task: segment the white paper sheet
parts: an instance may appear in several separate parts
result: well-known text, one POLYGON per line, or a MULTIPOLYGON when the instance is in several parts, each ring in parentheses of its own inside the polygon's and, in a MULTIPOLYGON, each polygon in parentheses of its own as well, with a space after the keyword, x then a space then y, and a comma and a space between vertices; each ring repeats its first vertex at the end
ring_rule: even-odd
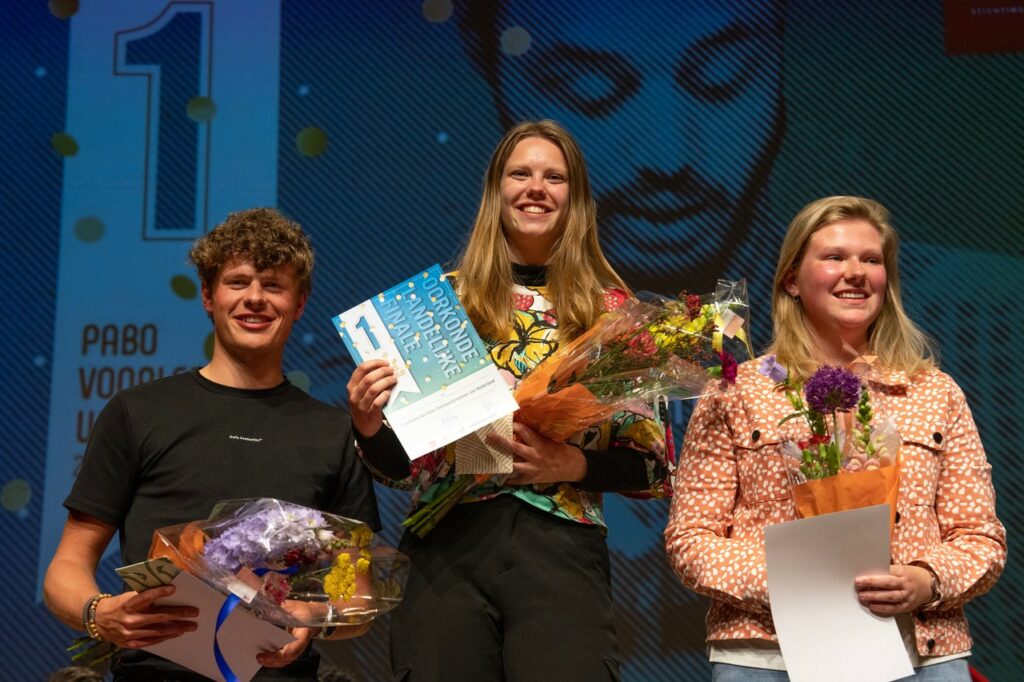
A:
MULTIPOLYGON (((213 651, 214 634, 217 616, 226 597, 187 572, 180 572, 172 582, 176 587, 175 595, 157 602, 161 605, 186 605, 198 608, 200 615, 196 620, 197 630, 146 648, 150 652, 218 681, 224 681, 216 662, 213 651)), ((261 652, 276 650, 295 640, 293 636, 277 626, 258 619, 239 605, 234 609, 218 632, 218 642, 223 656, 240 682, 248 682, 261 668, 255 657, 261 652)))
MULTIPOLYGON (((384 414, 410 459, 416 459, 515 412, 518 408, 509 385, 499 372, 439 265, 434 266, 332 318, 332 321, 356 364, 371 359, 385 359, 394 368, 398 382, 392 390, 384 414)), ((481 461, 490 469, 479 473, 511 473, 511 458, 491 457, 484 446, 481 461)))
POLYGON ((768 582, 772 615, 789 676, 795 682, 826 680, 833 682, 887 682, 914 674, 911 663, 894 618, 874 616, 858 602, 854 585, 855 576, 871 573, 887 573, 890 565, 889 534, 889 506, 878 505, 770 526, 765 530, 768 582))

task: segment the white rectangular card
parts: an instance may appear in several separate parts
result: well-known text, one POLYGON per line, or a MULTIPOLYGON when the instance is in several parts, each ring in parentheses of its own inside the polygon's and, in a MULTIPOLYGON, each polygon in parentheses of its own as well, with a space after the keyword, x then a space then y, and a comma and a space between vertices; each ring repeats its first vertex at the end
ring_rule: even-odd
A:
MULTIPOLYGON (((186 605, 196 607, 199 611, 196 630, 146 648, 150 652, 218 681, 225 681, 214 656, 214 639, 217 616, 225 600, 225 595, 183 570, 171 581, 176 588, 175 594, 156 603, 163 605, 186 605)), ((281 628, 259 619, 240 604, 230 614, 216 635, 222 655, 239 682, 248 682, 262 668, 256 659, 257 654, 267 651, 274 651, 295 640, 293 636, 281 628)))
POLYGON ((411 460, 427 454, 518 410, 508 383, 503 380, 439 265, 434 266, 331 319, 357 365, 368 359, 383 358, 391 364, 399 377, 383 412, 411 460))
POLYGON ((855 576, 873 573, 888 573, 890 564, 889 533, 889 505, 878 505, 774 525, 765 529, 768 583, 772 615, 789 677, 795 682, 825 680, 832 682, 887 682, 914 674, 909 657, 894 618, 875 616, 859 603, 854 586, 855 576))

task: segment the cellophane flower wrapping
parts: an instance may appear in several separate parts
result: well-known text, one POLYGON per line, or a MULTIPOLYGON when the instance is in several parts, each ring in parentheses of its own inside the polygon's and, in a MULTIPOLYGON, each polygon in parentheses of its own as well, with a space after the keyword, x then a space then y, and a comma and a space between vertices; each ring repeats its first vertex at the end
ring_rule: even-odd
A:
MULTIPOLYGON (((634 404, 653 401, 657 398, 693 398, 714 392, 735 381, 738 356, 752 357, 748 331, 749 311, 745 281, 720 281, 712 295, 682 295, 675 299, 645 293, 604 314, 594 326, 550 355, 523 378, 513 394, 519 406, 514 418, 552 440, 562 441, 634 404)), ((449 488, 424 505, 402 523, 415 534, 423 538, 472 487, 490 478, 487 474, 459 476, 449 488)))
MULTIPOLYGON (((826 366, 818 370, 801 386, 784 377, 778 384, 796 410, 782 422, 802 417, 806 427, 788 428, 791 437, 782 439, 781 448, 797 514, 802 518, 882 504, 890 505, 890 529, 894 523, 901 465, 900 450, 901 439, 891 419, 876 412, 867 383, 858 375, 848 370, 826 366)), ((763 360, 761 374, 779 370, 763 360)))
POLYGON ((745 282, 722 281, 713 294, 680 296, 677 300, 650 294, 626 301, 621 307, 602 316, 594 326, 547 358, 523 379, 514 395, 520 407, 516 418, 549 438, 562 441, 635 402, 649 402, 657 398, 682 399, 699 397, 735 380, 738 356, 752 357, 748 332, 749 311, 745 282))
POLYGON ((165 557, 221 592, 235 594, 261 619, 287 626, 332 626, 364 623, 397 606, 402 598, 409 567, 406 555, 380 543, 369 527, 363 522, 271 498, 257 498, 219 501, 207 519, 155 530, 149 558, 165 557))

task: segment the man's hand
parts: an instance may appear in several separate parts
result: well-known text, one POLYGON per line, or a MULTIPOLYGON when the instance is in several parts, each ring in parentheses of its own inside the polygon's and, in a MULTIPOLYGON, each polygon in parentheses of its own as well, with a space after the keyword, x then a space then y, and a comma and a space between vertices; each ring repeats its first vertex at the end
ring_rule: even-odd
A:
POLYGON ((286 666, 296 659, 306 648, 316 632, 316 628, 300 627, 290 628, 290 633, 295 636, 296 640, 275 651, 257 654, 257 660, 262 666, 270 668, 280 668, 286 666))
POLYGON ((97 629, 101 637, 125 648, 143 648, 195 630, 197 625, 192 619, 199 615, 197 608, 186 606, 161 606, 153 604, 158 600, 173 595, 176 587, 167 585, 146 590, 140 593, 128 592, 112 597, 102 599, 96 604, 95 619, 97 629))

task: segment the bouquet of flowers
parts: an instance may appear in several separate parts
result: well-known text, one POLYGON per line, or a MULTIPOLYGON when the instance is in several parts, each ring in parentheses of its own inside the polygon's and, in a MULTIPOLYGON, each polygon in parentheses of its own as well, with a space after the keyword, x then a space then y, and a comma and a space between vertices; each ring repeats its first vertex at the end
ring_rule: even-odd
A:
MULTIPOLYGON (((590 329, 552 354, 523 378, 514 394, 519 407, 515 418, 548 438, 561 441, 635 403, 653 400, 660 396, 677 399, 699 397, 717 389, 709 379, 718 379, 719 387, 735 381, 737 366, 736 353, 752 357, 747 322, 749 315, 745 282, 724 281, 719 281, 714 295, 682 295, 676 299, 647 295, 644 300, 632 299, 605 315, 590 329)), ((423 537, 472 486, 490 478, 490 474, 460 475, 450 486, 402 523, 423 537)))
POLYGON ((380 544, 368 526, 362 522, 270 498, 220 501, 208 519, 155 530, 149 558, 164 557, 223 592, 233 594, 261 619, 287 626, 329 626, 364 623, 395 607, 401 600, 408 571, 408 559, 398 551, 380 544))
POLYGON ((604 420, 633 402, 653 400, 659 396, 675 399, 697 398, 714 390, 708 378, 719 378, 724 384, 735 381, 737 365, 735 353, 752 355, 747 328, 748 308, 745 282, 720 281, 714 295, 682 295, 677 299, 649 296, 644 300, 632 299, 601 318, 592 328, 558 350, 523 378, 514 395, 520 407, 516 418, 550 439, 563 440, 591 425, 604 420))
POLYGON ((780 421, 780 425, 797 418, 804 418, 810 433, 806 439, 783 441, 782 446, 798 515, 805 518, 827 513, 886 503, 890 504, 890 525, 894 522, 900 467, 900 437, 890 419, 876 419, 868 389, 857 374, 845 369, 829 366, 820 367, 802 386, 788 378, 788 372, 770 355, 761 360, 758 372, 775 380, 777 390, 782 390, 795 411, 780 421))

